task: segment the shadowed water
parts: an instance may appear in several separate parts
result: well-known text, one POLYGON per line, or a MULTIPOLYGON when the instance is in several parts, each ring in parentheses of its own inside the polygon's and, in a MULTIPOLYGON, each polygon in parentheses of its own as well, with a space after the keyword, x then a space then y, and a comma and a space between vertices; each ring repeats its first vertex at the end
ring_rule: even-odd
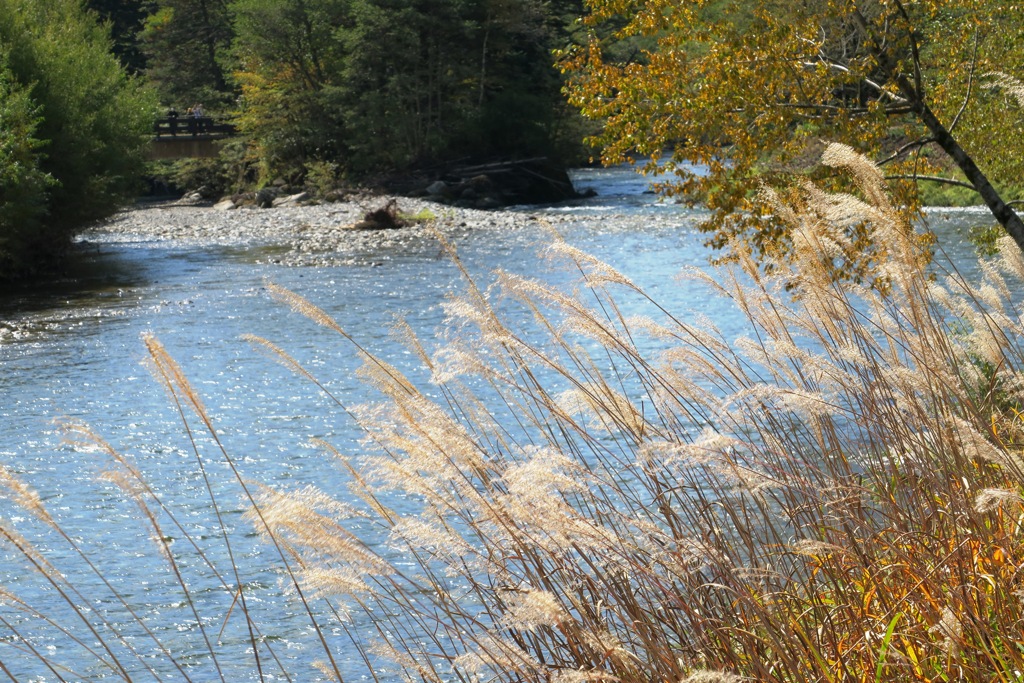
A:
MULTIPOLYGON (((216 539, 220 533, 186 431, 168 396, 144 366, 143 334, 154 333, 183 367, 214 420, 224 444, 246 477, 287 489, 311 484, 344 498, 346 478, 336 464, 309 444, 311 438, 326 439, 343 453, 357 455, 363 447, 351 420, 306 382, 238 338, 247 332, 266 337, 288 351, 350 405, 374 398, 354 375, 360 361, 343 340, 272 301, 264 289, 268 280, 298 292, 326 310, 366 348, 422 381, 415 355, 388 334, 390 321, 401 315, 426 338, 443 327, 445 298, 463 289, 458 272, 426 233, 393 248, 358 247, 339 267, 289 267, 274 264, 273 254, 259 248, 200 248, 109 239, 89 245, 66 279, 9 293, 0 299, 0 462, 36 487, 51 514, 89 550, 98 568, 151 623, 199 681, 217 678, 189 612, 134 507, 100 474, 109 464, 104 457, 63 446, 54 419, 84 420, 121 451, 132 455, 192 535, 208 541, 213 560, 227 559, 216 539)), ((647 182, 622 168, 579 171, 576 184, 597 190, 597 198, 565 206, 523 210, 571 218, 557 227, 568 242, 614 265, 676 314, 709 314, 729 338, 741 334, 746 324, 730 306, 708 298, 703 286, 673 277, 684 267, 705 265, 709 254, 695 226, 701 215, 644 193, 647 182)), ((239 503, 227 510, 222 523, 232 532, 256 613, 262 613, 266 638, 299 680, 315 680, 311 659, 320 658, 308 619, 281 593, 268 550, 254 538, 231 477, 208 437, 198 435, 214 487, 239 503)), ((536 254, 551 238, 540 227, 507 232, 464 230, 452 238, 468 269, 486 283, 490 272, 498 268, 556 283, 568 282, 569 274, 549 270, 536 254)), ((0 660, 18 679, 50 674, 5 631, 39 632, 39 648, 75 671, 66 678, 98 678, 104 670, 84 650, 60 644, 36 616, 6 608, 7 626, 0 626, 0 660)), ((220 667, 229 681, 258 679, 242 620, 210 571, 200 566, 192 589, 207 605, 210 633, 220 636, 220 667)), ((83 594, 69 599, 128 623, 123 607, 103 590, 65 543, 16 508, 3 503, 1 516, 36 541, 60 570, 82 576, 83 594)), ((8 545, 0 572, 0 584, 82 633, 55 591, 36 579, 8 545)), ((972 278, 973 249, 964 238, 968 225, 990 221, 983 211, 933 213, 932 223, 947 254, 972 278)), ((135 630, 132 640, 147 659, 124 658, 134 680, 183 677, 135 630)), ((328 634, 346 673, 358 680, 363 665, 339 629, 328 634)), ((180 532, 165 529, 177 548, 186 543, 180 532)), ((646 312, 624 301, 625 313, 646 312)))

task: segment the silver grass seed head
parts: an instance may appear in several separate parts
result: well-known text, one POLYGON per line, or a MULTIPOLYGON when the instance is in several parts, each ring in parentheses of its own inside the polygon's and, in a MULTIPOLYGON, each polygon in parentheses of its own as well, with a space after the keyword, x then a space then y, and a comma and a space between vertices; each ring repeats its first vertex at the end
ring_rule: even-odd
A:
POLYGON ((680 680, 680 683, 742 683, 743 679, 736 675, 728 672, 706 671, 699 671, 692 674, 685 678, 680 680))
POLYGON ((789 549, 797 555, 813 558, 819 558, 831 555, 846 555, 846 550, 837 545, 813 539, 800 539, 790 544, 789 549))
MULTIPOLYGON (((371 590, 360 574, 349 569, 313 566, 301 569, 300 574, 302 582, 313 597, 318 598, 328 598, 366 595, 371 590)), ((349 615, 343 604, 335 606, 344 611, 339 613, 347 619, 349 615)))
POLYGON ((528 631, 535 631, 543 627, 555 627, 565 622, 569 616, 556 596, 548 591, 531 589, 514 592, 507 602, 507 611, 502 621, 510 628, 528 631))
MULTIPOLYGON (((516 644, 493 633, 488 633, 476 639, 476 646, 474 650, 458 656, 452 664, 455 669, 473 675, 484 674, 495 671, 516 672, 522 674, 535 674, 546 669, 543 665, 516 644)), ((527 680, 533 680, 532 676, 526 675, 527 680)))
POLYGON ((1003 72, 991 72, 984 75, 991 79, 989 87, 993 89, 997 89, 1001 90, 1017 101, 1020 106, 1024 107, 1024 82, 1010 75, 1003 72))
POLYGON ((443 683, 443 680, 435 669, 416 657, 408 651, 383 640, 376 640, 368 646, 367 650, 371 654, 389 661, 398 667, 399 671, 386 671, 387 675, 380 677, 375 676, 375 680, 389 680, 396 678, 404 683, 443 683))
POLYGON ((613 674, 599 670, 585 670, 560 668, 552 672, 546 672, 546 680, 552 683, 618 683, 622 680, 613 674))
POLYGON ((479 549, 467 541, 463 536, 440 524, 418 517, 405 517, 398 520, 391 530, 392 543, 397 547, 415 548, 435 560, 442 562, 450 573, 474 561, 479 554, 479 549))
POLYGON ((992 365, 998 367, 1003 364, 1004 352, 1003 344, 1006 338, 990 324, 983 324, 975 326, 968 338, 968 342, 972 350, 980 357, 992 365))
POLYGON ((999 250, 1000 264, 1003 268, 1021 280, 1024 280, 1024 253, 1011 236, 1007 235, 1002 237, 996 242, 999 250))
POLYGON ((704 432, 692 442, 684 443, 661 441, 650 441, 643 443, 638 454, 645 465, 663 466, 686 465, 706 465, 718 460, 718 454, 740 442, 706 428, 704 432))
POLYGON ((829 167, 843 169, 850 173, 873 205, 884 210, 892 209, 889 202, 884 175, 880 168, 864 155, 859 153, 848 145, 833 142, 828 145, 822 155, 822 164, 829 167))
POLYGON ((52 528, 56 528, 56 523, 43 503, 39 493, 23 481, 8 468, 0 465, 0 495, 7 498, 52 528))
MULTIPOLYGON (((1002 311, 1006 309, 1005 302, 1013 300, 1013 293, 1005 275, 1000 260, 990 260, 986 259, 978 262, 983 274, 983 287, 990 291, 985 293, 984 300, 991 310, 1002 311)), ((1010 277, 1016 280, 1016 276, 1010 273, 1010 277)))
POLYGON ((1003 465, 1012 464, 1006 453, 994 445, 981 433, 969 423, 962 419, 954 417, 950 425, 954 432, 955 436, 963 451, 964 455, 978 462, 989 462, 1003 465))
POLYGON ((996 511, 1000 509, 1014 505, 1020 506, 1024 501, 1020 489, 1010 489, 988 488, 978 493, 975 499, 975 510, 982 514, 996 511))
POLYGON ((948 606, 944 606, 941 612, 939 620, 935 625, 929 628, 929 633, 940 635, 943 639, 942 647, 949 654, 954 656, 959 653, 961 644, 963 641, 963 626, 956 612, 948 606))
POLYGON ((611 283, 620 284, 632 288, 636 287, 632 280, 613 267, 576 247, 571 246, 563 240, 557 240, 547 247, 547 255, 552 256, 568 257, 579 266, 588 268, 588 279, 600 283, 611 283))

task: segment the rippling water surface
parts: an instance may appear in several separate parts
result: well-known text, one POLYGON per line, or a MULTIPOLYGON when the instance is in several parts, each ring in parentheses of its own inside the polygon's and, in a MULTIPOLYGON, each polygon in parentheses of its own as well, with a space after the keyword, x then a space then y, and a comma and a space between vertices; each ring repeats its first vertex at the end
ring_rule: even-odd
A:
MULTIPOLYGON (((344 453, 359 453, 359 436, 348 419, 301 379, 238 339, 243 333, 261 334, 284 348, 351 404, 372 397, 353 375, 359 362, 336 335, 290 312, 265 294, 267 280, 297 291, 330 312, 362 345, 419 378, 414 358, 388 335, 388 322, 400 314, 428 338, 443 325, 445 297, 462 289, 458 273, 426 235, 388 249, 365 248, 352 254, 343 267, 285 267, 260 248, 202 249, 150 242, 106 240, 95 244, 66 280, 0 297, 0 463, 35 485, 47 507, 108 577, 185 661, 195 652, 190 676, 199 681, 216 678, 186 608, 137 513, 101 475, 107 458, 63 446, 53 420, 84 420, 122 452, 131 454, 192 535, 209 540, 219 533, 188 438, 167 394, 144 367, 143 333, 154 333, 183 367, 217 425, 225 445, 247 478, 289 488, 310 484, 344 497, 345 478, 335 463, 308 444, 312 437, 326 439, 344 453)), ((644 193, 646 182, 625 169, 579 171, 576 184, 599 191, 585 203, 526 211, 570 218, 557 226, 568 242, 615 265, 674 312, 707 312, 729 336, 743 328, 735 313, 690 283, 673 278, 686 265, 704 265, 708 256, 692 212, 644 193)), ((304 681, 316 677, 308 662, 319 655, 307 621, 280 592, 265 549, 248 533, 241 502, 222 521, 234 533, 256 610, 264 612, 265 635, 304 681)), ((468 268, 487 282, 487 273, 499 268, 559 283, 569 276, 547 270, 536 256, 549 237, 540 228, 507 232, 465 230, 452 238, 468 268)), ((7 632, 36 633, 42 653, 71 667, 70 680, 99 677, 103 670, 84 650, 59 643, 38 615, 7 609, 0 631, 0 662, 19 679, 57 680, 7 632)), ((220 663, 228 680, 257 680, 241 621, 210 571, 198 566, 193 590, 219 616, 207 625, 214 636, 223 629, 220 663)), ((123 608, 102 589, 65 542, 14 507, 2 506, 3 517, 33 537, 58 569, 75 575, 83 593, 68 600, 126 622, 123 608)), ((1 583, 78 634, 85 633, 55 589, 34 576, 8 547, 0 572, 1 583)), ((933 224, 950 256, 969 270, 971 247, 962 239, 967 225, 989 221, 985 213, 963 211, 933 215, 933 224)), ((136 629, 125 625, 140 650, 152 654, 144 663, 128 659, 135 680, 152 680, 147 665, 173 681, 182 678, 136 629)), ((362 665, 340 633, 329 634, 354 681, 362 665)), ((210 476, 214 486, 235 495, 225 465, 211 457, 210 476)), ((200 434, 200 449, 212 456, 216 449, 200 434)), ((167 529, 173 544, 185 544, 182 533, 167 529)), ((224 560, 218 544, 210 543, 213 560, 224 560)))

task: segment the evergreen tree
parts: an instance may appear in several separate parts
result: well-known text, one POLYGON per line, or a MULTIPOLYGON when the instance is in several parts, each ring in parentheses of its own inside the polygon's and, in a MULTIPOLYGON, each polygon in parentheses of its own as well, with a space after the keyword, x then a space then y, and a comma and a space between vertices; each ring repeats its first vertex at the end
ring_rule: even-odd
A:
POLYGON ((439 0, 353 0, 352 23, 343 34, 347 58, 341 80, 346 118, 351 132, 348 140, 356 167, 404 167, 415 161, 436 158, 459 127, 467 112, 476 102, 475 74, 477 62, 475 51, 466 50, 470 39, 469 27, 463 15, 464 3, 439 0))
POLYGON ((566 155, 578 150, 582 135, 572 126, 575 136, 568 150, 560 129, 572 117, 561 94, 562 78, 553 65, 552 51, 567 44, 570 26, 582 10, 579 0, 557 3, 540 0, 490 0, 477 3, 477 34, 475 42, 480 54, 477 146, 499 156, 566 155))
POLYGON ((226 0, 155 0, 154 12, 146 18, 141 36, 142 48, 147 58, 147 73, 166 103, 185 107, 200 101, 207 109, 225 106, 232 98, 223 63, 233 36, 233 29, 226 0))
POLYGON ((139 34, 146 18, 152 11, 153 0, 87 0, 86 6, 97 14, 101 21, 109 26, 113 45, 113 51, 127 70, 135 75, 145 71, 146 60, 139 43, 139 34))
POLYGON ((39 121, 38 108, 32 100, 28 89, 15 82, 4 60, 0 64, 0 276, 11 273, 19 268, 21 255, 39 230, 46 213, 47 190, 54 184, 52 178, 41 169, 43 143, 35 137, 39 121))

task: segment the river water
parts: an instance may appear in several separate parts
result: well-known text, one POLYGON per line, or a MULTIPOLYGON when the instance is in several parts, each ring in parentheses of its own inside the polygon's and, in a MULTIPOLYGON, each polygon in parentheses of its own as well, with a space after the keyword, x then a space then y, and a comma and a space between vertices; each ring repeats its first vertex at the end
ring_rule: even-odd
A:
MULTIPOLYGON (((33 485, 52 514, 88 551, 100 570, 189 665, 193 680, 216 679, 184 605, 136 512, 100 474, 108 463, 103 457, 64 446, 54 420, 81 420, 135 460, 193 535, 212 536, 216 530, 188 439, 167 395, 144 366, 143 333, 154 333, 184 368, 246 477, 286 489, 311 484, 343 496, 345 477, 333 461, 308 444, 312 437, 325 439, 344 453, 359 453, 359 432, 307 383, 238 339, 245 333, 261 334, 284 348, 351 404, 371 397, 354 376, 357 358, 334 334, 296 316, 265 294, 267 280, 296 291, 324 308, 369 349, 416 377, 416 360, 387 333, 394 315, 405 315, 416 330, 428 337, 443 324, 442 302, 463 287, 458 274, 429 236, 396 247, 360 249, 339 266, 281 266, 263 247, 199 248, 189 245, 110 239, 94 243, 68 278, 47 287, 13 292, 0 298, 0 463, 33 485)), ((626 168, 580 170, 576 183, 597 190, 598 197, 572 205, 522 210, 569 219, 557 225, 568 242, 618 267, 672 311, 710 314, 728 336, 743 331, 736 313, 676 275, 685 266, 704 266, 709 255, 695 226, 700 214, 646 195, 647 182, 626 168)), ((267 636, 301 681, 315 679, 308 660, 319 656, 307 621, 280 595, 261 546, 247 532, 238 503, 224 523, 235 531, 257 610, 264 610, 267 636)), ((68 680, 102 677, 94 658, 44 625, 39 616, 3 607, 7 626, 0 626, 0 662, 18 680, 58 680, 10 633, 13 628, 34 634, 44 657, 69 667, 68 680)), ((558 283, 567 276, 540 266, 537 253, 549 238, 540 228, 506 232, 464 230, 452 237, 467 267, 484 281, 496 267, 558 283)), ((88 571, 67 544, 12 506, 2 505, 4 522, 32 537, 53 563, 86 590, 72 601, 124 622, 123 609, 88 571)), ((84 633, 72 610, 8 548, 0 569, 1 584, 75 633, 84 633)), ((989 220, 981 211, 933 213, 932 224, 951 259, 969 271, 974 249, 964 239, 967 226, 989 220)), ((227 618, 220 663, 228 680, 257 680, 239 619, 227 618)), ((133 637, 147 662, 126 658, 134 680, 153 680, 148 665, 169 681, 182 676, 137 633, 133 637)), ((195 579, 194 591, 206 601, 215 634, 231 609, 230 600, 209 576, 195 579)), ((352 680, 361 680, 361 662, 338 632, 330 635, 352 680)), ((215 485, 230 489, 230 477, 223 464, 210 464, 215 485)))

